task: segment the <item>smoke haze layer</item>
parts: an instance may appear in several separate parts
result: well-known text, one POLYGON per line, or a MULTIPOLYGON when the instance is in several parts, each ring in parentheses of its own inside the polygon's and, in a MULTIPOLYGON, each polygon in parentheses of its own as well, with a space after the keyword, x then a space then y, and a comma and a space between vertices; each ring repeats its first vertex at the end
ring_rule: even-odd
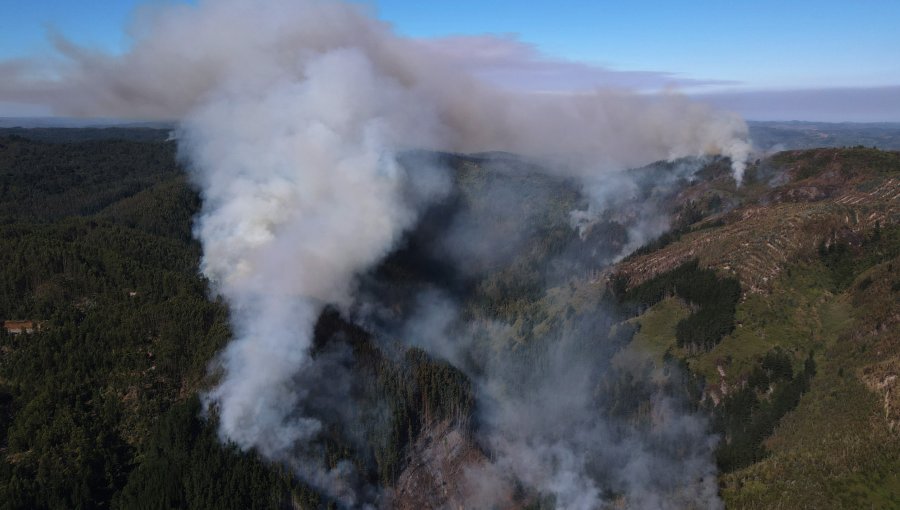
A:
POLYGON ((554 508, 585 510, 613 507, 649 509, 722 508, 717 492, 715 464, 711 461, 717 438, 708 435, 705 417, 686 408, 682 397, 671 392, 682 382, 680 373, 669 366, 664 372, 642 363, 646 358, 623 359, 614 356, 630 335, 615 332, 614 319, 601 309, 590 309, 575 313, 565 326, 517 347, 502 347, 516 327, 502 322, 464 320, 454 299, 433 289, 422 294, 400 334, 412 344, 465 369, 479 389, 478 438, 489 452, 492 461, 467 467, 466 508, 502 508, 511 488, 521 484, 551 498, 554 508))
MULTIPOLYGON (((314 78, 316 64, 329 53, 356 52, 380 84, 394 85, 402 97, 401 103, 380 103, 401 97, 381 95, 352 103, 341 103, 338 94, 318 110, 330 121, 354 121, 344 114, 358 107, 371 112, 378 103, 396 114, 384 123, 396 138, 390 141, 409 147, 466 152, 500 150, 538 157, 556 156, 578 164, 575 172, 590 173, 612 166, 622 168, 690 155, 721 154, 731 156, 738 170, 747 156, 746 126, 737 116, 721 113, 677 95, 643 96, 602 89, 586 94, 527 94, 499 90, 473 78, 459 61, 425 41, 399 37, 357 5, 338 1, 314 0, 288 1, 210 0, 195 6, 166 6, 143 9, 132 28, 133 46, 125 55, 110 55, 80 47, 58 36, 53 40, 60 55, 51 60, 24 60, 2 63, 7 76, 0 87, 0 98, 49 104, 59 113, 140 118, 184 119, 200 107, 231 101, 255 101, 270 96, 273 90, 304 84, 314 78)), ((359 77, 350 69, 336 87, 359 77)))
MULTIPOLYGON (((593 182, 597 174, 663 159, 718 154, 731 157, 738 181, 749 149, 744 121, 674 95, 648 97, 603 89, 589 94, 531 94, 501 90, 470 77, 460 63, 416 40, 398 36, 356 4, 321 0, 201 0, 197 6, 173 5, 141 10, 132 29, 133 47, 122 55, 103 54, 56 37, 57 56, 50 60, 26 60, 2 64, 7 76, 0 85, 0 99, 50 104, 60 114, 179 120, 178 146, 204 201, 194 230, 203 247, 202 270, 231 306, 235 338, 217 361, 222 377, 206 399, 221 415, 221 435, 246 449, 255 448, 268 458, 285 460, 296 445, 314 439, 322 426, 315 417, 298 414, 308 390, 296 384, 296 376, 309 368, 312 325, 324 304, 347 305, 353 296, 356 276, 383 258, 419 216, 423 206, 447 192, 447 177, 439 168, 407 168, 397 163, 397 153, 411 148, 462 152, 507 151, 541 159, 550 172, 593 182)), ((328 476, 307 476, 351 505, 353 498, 328 485, 328 476)))
MULTIPOLYGON (((518 487, 525 487, 543 501, 542 506, 567 509, 636 508, 644 509, 720 508, 713 455, 717 439, 709 435, 704 416, 686 404, 696 397, 694 384, 672 364, 658 366, 639 351, 626 348, 636 329, 587 275, 617 259, 622 250, 653 235, 646 225, 668 218, 667 208, 704 165, 701 161, 685 161, 608 174, 600 184, 606 196, 588 190, 592 217, 586 225, 571 225, 571 206, 583 203, 568 180, 538 175, 529 162, 506 157, 461 157, 455 192, 462 196, 450 207, 440 206, 440 223, 427 213, 408 241, 422 248, 419 256, 445 264, 458 279, 476 283, 460 293, 458 283, 426 275, 408 286, 407 299, 378 290, 378 283, 362 288, 358 318, 387 341, 397 338, 463 370, 478 390, 474 436, 491 460, 466 467, 463 508, 507 508, 518 487), (521 199, 517 204, 508 195, 512 188, 521 199)), ((410 265, 441 266, 425 260, 410 265)))

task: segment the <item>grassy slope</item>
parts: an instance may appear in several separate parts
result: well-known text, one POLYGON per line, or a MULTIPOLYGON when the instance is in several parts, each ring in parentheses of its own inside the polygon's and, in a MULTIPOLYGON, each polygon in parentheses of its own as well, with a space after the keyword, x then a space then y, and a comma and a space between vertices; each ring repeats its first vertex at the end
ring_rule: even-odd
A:
MULTIPOLYGON (((822 352, 816 357, 819 369, 810 389, 795 410, 784 418, 766 444, 772 455, 755 465, 723 477, 723 495, 731 508, 896 508, 900 503, 900 438, 890 427, 885 417, 882 397, 868 388, 860 376, 868 366, 892 355, 896 358, 896 324, 874 335, 869 335, 872 317, 896 306, 896 295, 885 285, 866 303, 859 301, 859 284, 866 276, 861 276, 853 287, 838 295, 823 294, 814 314, 820 321, 822 352)), ((873 270, 887 280, 890 276, 885 263, 873 270)))
POLYGON ((633 320, 642 326, 631 345, 660 359, 667 349, 688 360, 691 367, 705 376, 708 382, 718 382, 717 361, 728 358, 725 381, 733 385, 758 357, 777 345, 794 352, 798 368, 807 349, 816 349, 817 375, 796 409, 783 418, 775 432, 766 442, 769 457, 750 467, 722 476, 722 495, 729 508, 894 508, 900 505, 900 437, 888 428, 882 396, 870 390, 860 377, 866 367, 891 354, 891 339, 896 340, 896 326, 887 328, 878 338, 866 334, 853 340, 851 333, 871 326, 871 315, 896 307, 896 292, 890 292, 890 276, 886 263, 860 275, 856 284, 843 293, 831 293, 826 270, 817 262, 805 262, 793 268, 777 283, 770 299, 754 296, 739 305, 737 316, 744 324, 710 352, 692 356, 675 346, 675 324, 688 314, 686 306, 676 298, 667 299, 633 320), (863 302, 856 296, 859 282, 874 271, 886 288, 863 302), (889 342, 880 351, 873 348, 880 340, 889 342))
POLYGON ((631 321, 639 325, 639 329, 632 341, 631 347, 649 355, 657 362, 661 362, 666 351, 676 349, 675 340, 676 323, 689 316, 689 308, 683 301, 676 297, 671 297, 662 301, 631 321))
MULTIPOLYGON (((668 264, 667 251, 698 257, 726 275, 745 276, 746 292, 736 311, 737 329, 709 352, 690 352, 675 345, 675 326, 690 310, 679 299, 666 299, 631 321, 641 327, 628 350, 616 355, 623 358, 640 351, 660 360, 667 351, 687 361, 690 368, 704 377, 711 391, 737 388, 762 355, 779 346, 793 357, 795 372, 800 372, 809 351, 814 351, 818 371, 796 408, 779 421, 774 433, 765 441, 767 456, 756 464, 721 476, 721 495, 729 508, 897 508, 900 500, 900 437, 888 427, 899 406, 886 410, 884 392, 875 387, 898 370, 898 297, 896 269, 900 260, 888 261, 896 251, 896 208, 888 187, 900 169, 898 154, 861 149, 785 153, 763 164, 789 168, 793 179, 775 188, 761 181, 738 190, 717 189, 718 193, 749 205, 752 213, 743 217, 741 207, 724 215, 725 224, 683 236, 682 241, 630 261, 654 272, 653 263, 668 264), (837 230, 857 245, 847 262, 832 268, 816 252, 817 242, 837 230), (861 239, 872 235, 877 221, 893 241, 859 245, 861 239), (790 198, 790 192, 824 189, 829 195, 811 200, 790 198), (706 236, 710 242, 698 245, 695 238, 706 236), (764 241, 770 240, 777 250, 766 248, 764 241)), ((579 293, 564 288, 549 292, 541 304, 552 318, 564 316, 565 305, 579 293)))
MULTIPOLYGON (((675 347, 674 329, 687 310, 675 299, 665 300, 633 320, 642 326, 632 344, 658 357, 667 350, 687 361, 691 369, 703 375, 710 387, 718 387, 722 381, 735 388, 760 356, 776 346, 793 353, 796 371, 809 351, 813 349, 818 369, 810 388, 795 409, 782 418, 773 434, 764 442, 769 455, 758 463, 721 477, 722 496, 729 508, 900 508, 900 442, 896 388, 890 394, 890 377, 897 375, 900 364, 900 319, 897 245, 898 227, 885 227, 881 241, 864 245, 838 266, 828 266, 823 258, 807 254, 783 261, 776 277, 768 282, 767 292, 746 294, 736 310, 737 329, 708 353, 692 353, 675 347), (717 371, 721 365, 726 373, 723 378, 717 371)), ((779 156, 806 175, 817 175, 805 167, 822 167, 815 152, 809 154, 791 153, 779 156)), ((894 155, 874 155, 865 150, 838 154, 847 157, 865 156, 867 174, 871 159, 888 160, 894 155)), ((897 169, 877 165, 881 180, 896 175, 897 169)), ((874 236, 874 229, 862 227, 863 235, 874 236)), ((789 206, 800 210, 808 205, 802 203, 789 206)))

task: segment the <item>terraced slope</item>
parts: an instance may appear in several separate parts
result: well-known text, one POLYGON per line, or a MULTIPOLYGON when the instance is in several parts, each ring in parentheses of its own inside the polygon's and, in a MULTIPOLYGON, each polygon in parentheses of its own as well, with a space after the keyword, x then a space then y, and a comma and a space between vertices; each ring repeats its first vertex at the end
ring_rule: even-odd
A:
MULTIPOLYGON (((743 189, 726 190, 737 205, 731 210, 701 220, 672 243, 623 261, 607 275, 633 288, 693 259, 724 276, 733 275, 740 280, 743 293, 735 314, 736 328, 710 350, 697 352, 676 346, 675 325, 689 313, 688 305, 676 298, 666 299, 633 320, 641 328, 631 347, 648 352, 656 359, 672 355, 705 381, 704 404, 715 417, 741 410, 740 404, 752 406, 750 416, 774 412, 776 383, 754 391, 754 380, 765 357, 777 353, 790 361, 795 375, 803 372, 805 363, 812 363, 816 370, 796 402, 762 429, 758 452, 740 462, 720 466, 720 491, 727 508, 900 508, 900 249, 900 157, 898 153, 855 148, 788 152, 759 163, 755 168, 769 173, 768 186, 753 181, 743 189), (735 400, 755 393, 755 397, 743 404, 735 400)), ((721 433, 723 446, 738 440, 730 431, 721 433)))
POLYGON ((687 234, 663 249, 627 260, 616 268, 617 274, 627 277, 630 286, 638 285, 695 257, 702 265, 735 275, 747 292, 770 292, 771 283, 790 262, 798 257, 812 256, 823 241, 827 245, 839 240, 858 245, 863 233, 878 225, 882 227, 900 222, 900 153, 861 149, 831 149, 785 153, 775 157, 771 163, 783 170, 792 181, 773 190, 761 193, 754 189, 735 192, 745 203, 741 207, 706 219, 696 225, 697 231, 687 234))

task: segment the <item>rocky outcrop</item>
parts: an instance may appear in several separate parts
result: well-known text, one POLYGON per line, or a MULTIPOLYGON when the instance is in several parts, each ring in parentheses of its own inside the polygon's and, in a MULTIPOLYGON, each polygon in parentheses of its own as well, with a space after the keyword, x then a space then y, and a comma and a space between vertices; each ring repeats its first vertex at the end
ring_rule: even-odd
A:
POLYGON ((453 509, 464 509, 469 498, 467 490, 470 485, 469 474, 472 469, 487 462, 487 458, 470 437, 467 431, 456 423, 445 421, 428 426, 413 445, 408 454, 408 465, 400 475, 394 489, 390 507, 399 510, 453 509))

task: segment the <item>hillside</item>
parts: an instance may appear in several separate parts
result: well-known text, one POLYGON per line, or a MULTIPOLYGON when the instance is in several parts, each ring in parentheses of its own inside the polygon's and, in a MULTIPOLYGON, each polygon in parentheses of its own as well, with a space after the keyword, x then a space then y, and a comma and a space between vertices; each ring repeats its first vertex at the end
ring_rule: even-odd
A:
POLYGON ((274 460, 219 442, 216 409, 203 411, 202 395, 218 377, 207 368, 232 336, 228 310, 197 272, 201 254, 190 229, 201 203, 176 161, 173 142, 92 132, 46 141, 18 136, 0 137, 0 320, 30 320, 41 327, 29 334, 0 331, 0 508, 324 508, 341 506, 342 496, 353 493, 359 503, 398 508, 472 507, 529 508, 577 507, 574 497, 590 497, 601 508, 642 508, 663 500, 671 508, 749 508, 888 508, 900 505, 900 277, 900 153, 865 148, 788 151, 752 163, 742 186, 735 186, 725 159, 660 163, 610 176, 602 199, 585 194, 577 183, 540 172, 537 164, 509 154, 405 154, 401 162, 409 170, 428 164, 448 171, 451 191, 423 212, 417 223, 375 269, 359 276, 353 304, 326 308, 316 321, 312 356, 316 368, 295 384, 316 396, 302 410, 326 424, 319 435, 289 458, 274 460), (337 492, 304 470, 319 463, 340 477, 337 492))
POLYGON ((0 318, 36 321, 41 331, 31 334, 13 334, 0 329, 0 507, 5 508, 272 508, 294 494, 298 501, 310 501, 309 491, 257 459, 218 442, 214 428, 200 418, 196 392, 203 387, 207 363, 228 338, 228 314, 222 302, 208 300, 208 285, 196 275, 200 247, 190 239, 191 219, 200 203, 175 163, 173 144, 101 140, 77 143, 43 143, 12 136, 0 139, 0 318))
POLYGON ((724 195, 741 204, 739 208, 704 218, 670 245, 653 253, 634 256, 617 267, 617 273, 627 277, 632 286, 693 258, 698 258, 703 265, 719 268, 738 276, 743 286, 751 292, 765 292, 781 271, 783 265, 802 256, 811 256, 822 243, 846 242, 858 246, 865 234, 877 225, 895 224, 900 210, 900 183, 895 170, 900 163, 899 154, 869 149, 822 149, 809 151, 785 152, 748 169, 748 183, 736 190, 731 182, 711 183, 702 192, 724 195), (789 181, 770 188, 764 177, 755 175, 764 172, 778 174, 769 181, 785 178, 789 181))
MULTIPOLYGON (((706 352, 676 346, 675 326, 690 313, 677 297, 661 302, 635 319, 642 329, 635 339, 640 348, 662 357, 663 352, 685 360, 688 367, 707 380, 705 395, 717 410, 733 405, 751 406, 748 418, 765 413, 773 387, 749 397, 758 365, 771 352, 785 352, 795 373, 803 368, 803 361, 811 352, 816 371, 803 395, 756 432, 759 448, 721 476, 723 498, 729 508, 890 508, 900 501, 897 377, 900 366, 900 282, 897 269, 900 265, 900 180, 900 154, 866 149, 821 149, 782 153, 756 166, 785 177, 781 185, 761 187, 752 181, 743 189, 727 191, 740 195, 740 206, 703 219, 678 239, 654 251, 632 257, 613 268, 614 276, 633 288, 652 280, 689 259, 722 275, 738 278, 743 292, 735 311, 735 328, 706 352)), ((724 434, 726 444, 739 438, 724 434)))

